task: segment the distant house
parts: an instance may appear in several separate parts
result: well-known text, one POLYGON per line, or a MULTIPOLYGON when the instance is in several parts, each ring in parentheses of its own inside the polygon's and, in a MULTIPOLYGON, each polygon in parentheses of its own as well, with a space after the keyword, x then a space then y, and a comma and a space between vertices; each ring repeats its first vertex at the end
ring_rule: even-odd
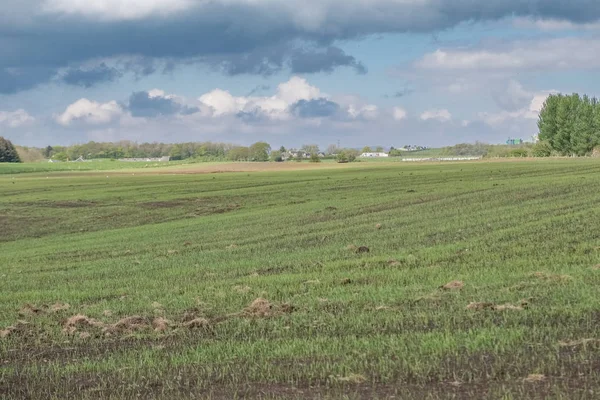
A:
POLYGON ((374 158, 389 157, 389 154, 388 154, 384 152, 373 152, 371 153, 363 153, 358 157, 365 158, 374 158))
POLYGON ((155 158, 125 158, 119 159, 119 161, 130 162, 169 162, 171 157, 167 156, 163 156, 165 157, 155 158))
POLYGON ((48 162, 51 163, 59 163, 62 161, 51 159, 49 159, 48 162))

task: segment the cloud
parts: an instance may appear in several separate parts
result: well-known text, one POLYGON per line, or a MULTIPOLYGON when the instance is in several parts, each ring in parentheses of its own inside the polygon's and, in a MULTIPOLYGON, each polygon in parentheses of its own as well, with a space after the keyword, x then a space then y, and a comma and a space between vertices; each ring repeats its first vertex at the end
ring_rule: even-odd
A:
POLYGON ((107 124, 117 119, 123 115, 123 109, 116 101, 112 101, 105 103, 100 103, 83 98, 68 106, 62 114, 55 116, 55 120, 61 125, 68 126, 75 122, 82 122, 95 125, 103 124, 107 124))
POLYGON ((393 116, 394 120, 399 121, 407 118, 407 111, 400 107, 394 107, 392 111, 393 111, 393 116))
POLYGON ((251 96, 246 97, 242 96, 237 97, 232 95, 227 91, 220 89, 216 89, 201 96, 198 101, 211 108, 213 117, 218 117, 226 115, 237 115, 255 118, 257 114, 263 114, 269 118, 284 119, 289 117, 289 110, 291 106, 302 100, 307 101, 323 97, 321 91, 316 87, 309 84, 305 79, 296 76, 285 82, 278 85, 277 92, 272 96, 257 97, 251 96))
MULTIPOLYGON (((10 67, 2 68, 1 64, 2 62, 0 56, 0 94, 12 94, 33 88, 50 80, 55 75, 56 71, 54 68, 48 67, 41 67, 37 66, 33 67, 10 67)), ((0 36, 0 54, 2 47, 2 36, 0 36)))
POLYGON ((114 67, 109 67, 104 63, 101 64, 92 68, 81 68, 83 67, 70 68, 61 76, 61 80, 66 84, 88 88, 100 83, 111 82, 122 76, 122 73, 114 67))
POLYGON ((178 114, 187 115, 201 111, 196 107, 191 107, 178 103, 171 97, 165 96, 165 92, 155 89, 149 92, 136 92, 131 95, 129 99, 129 104, 127 108, 133 117, 151 117, 166 116, 178 114))
MULTIPOLYGON (((600 8, 593 0, 538 0, 534 2, 521 0, 491 0, 476 2, 469 0, 370 0, 214 0, 210 1, 182 0, 3 0, 0 4, 0 55, 0 91, 5 94, 27 89, 49 80, 61 68, 78 68, 91 60, 117 60, 136 57, 144 61, 145 67, 132 63, 128 66, 143 74, 168 70, 185 63, 206 63, 229 75, 248 74, 270 75, 288 67, 293 73, 330 71, 339 67, 350 67, 360 73, 366 72, 366 67, 351 54, 347 54, 338 47, 339 43, 379 34, 415 32, 437 32, 468 22, 482 22, 517 17, 532 18, 538 20, 559 20, 578 25, 597 22, 600 17, 600 8), (18 70, 21 78, 16 81, 6 80, 7 68, 18 70)), ((439 54, 431 56, 424 64, 436 66, 439 60, 464 66, 463 55, 441 49, 439 54)), ((491 67, 499 60, 501 65, 515 65, 501 53, 472 55, 471 64, 481 62, 491 67)), ((588 59, 593 51, 585 51, 586 55, 575 55, 572 65, 588 59)), ((74 81, 86 84, 88 76, 74 81)))
POLYGON ((582 23, 575 23, 567 20, 555 19, 539 19, 523 17, 514 18, 513 25, 514 27, 520 29, 533 29, 550 32, 561 31, 591 31, 600 30, 600 22, 582 23))
POLYGON ((600 40, 596 38, 574 37, 530 40, 521 40, 499 44, 495 48, 457 49, 439 49, 432 53, 428 53, 415 63, 417 68, 426 70, 465 71, 539 70, 561 70, 572 69, 576 70, 595 69, 600 68, 600 40))
POLYGON ((362 63, 357 61, 353 56, 348 55, 340 48, 331 46, 322 51, 315 51, 299 50, 292 54, 290 60, 291 69, 293 73, 331 72, 336 68, 342 66, 348 66, 353 68, 358 74, 367 74, 367 69, 362 63))
POLYGON ((247 74, 270 76, 287 68, 293 73, 303 73, 331 72, 338 67, 350 67, 360 74, 367 73, 367 68, 352 56, 347 54, 340 48, 333 46, 322 46, 318 45, 308 48, 300 47, 286 43, 278 43, 274 45, 261 48, 248 52, 229 54, 221 54, 199 58, 195 61, 209 64, 215 69, 227 75, 232 76, 247 74))
POLYGON ((424 121, 432 120, 436 120, 440 122, 449 122, 452 118, 452 114, 446 109, 432 109, 424 112, 420 115, 420 119, 424 121))
POLYGON ((542 92, 530 94, 530 99, 524 107, 518 109, 508 110, 503 110, 499 112, 492 113, 488 112, 482 112, 478 114, 479 119, 488 125, 496 127, 508 121, 523 120, 528 120, 533 121, 537 120, 544 103, 548 96, 552 91, 542 92))
POLYGON ((19 109, 11 112, 5 111, 0 111, 0 126, 6 126, 10 128, 16 128, 33 123, 36 120, 31 116, 23 109, 19 109))
POLYGON ((50 13, 73 15, 79 15, 87 17, 96 17, 102 20, 132 20, 139 19, 154 15, 164 16, 180 12, 189 8, 195 3, 191 0, 87 0, 46 0, 43 4, 43 10, 50 13))
POLYGON ((328 100, 324 98, 318 98, 320 99, 306 100, 300 100, 291 106, 290 109, 292 113, 302 118, 306 118, 329 117, 335 115, 339 111, 340 107, 337 103, 328 100))
POLYGON ((492 90, 492 96, 497 105, 504 110, 513 111, 521 109, 531 101, 533 94, 525 90, 519 82, 515 80, 510 80, 506 86, 492 90))

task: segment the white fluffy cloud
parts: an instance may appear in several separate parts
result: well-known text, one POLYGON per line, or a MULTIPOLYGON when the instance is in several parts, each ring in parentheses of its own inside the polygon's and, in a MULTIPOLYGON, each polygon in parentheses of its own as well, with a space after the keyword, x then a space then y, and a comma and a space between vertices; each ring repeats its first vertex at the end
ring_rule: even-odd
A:
POLYGON ((121 106, 116 101, 112 101, 105 103, 100 103, 83 98, 68 106, 62 114, 55 116, 55 120, 60 124, 64 126, 68 126, 75 121, 79 121, 91 124, 106 124, 111 122, 121 116, 124 112, 121 106))
POLYGON ((600 41, 596 38, 586 38, 569 37, 563 38, 516 41, 495 48, 459 49, 439 49, 432 53, 428 53, 415 63, 417 68, 429 70, 467 71, 531 70, 594 69, 600 67, 600 41))
POLYGON ((393 118, 397 121, 399 121, 405 119, 407 116, 407 111, 400 107, 394 107, 393 110, 393 118))
POLYGON ((446 109, 432 109, 424 112, 420 115, 420 119, 424 121, 432 120, 436 120, 442 122, 449 122, 452 118, 452 114, 446 109))
POLYGON ((201 103, 210 107, 213 111, 213 116, 217 117, 228 115, 235 115, 239 113, 251 113, 260 114, 273 119, 284 119, 289 117, 288 111, 289 107, 301 100, 311 100, 326 97, 318 88, 309 84, 305 79, 298 77, 292 77, 289 81, 279 84, 277 92, 273 96, 265 97, 243 96, 237 97, 232 95, 227 91, 220 89, 216 89, 203 95, 198 99, 201 103))
POLYGON ((11 112, 4 111, 0 111, 0 125, 6 126, 10 128, 17 128, 32 123, 35 119, 31 116, 23 109, 19 109, 11 112))

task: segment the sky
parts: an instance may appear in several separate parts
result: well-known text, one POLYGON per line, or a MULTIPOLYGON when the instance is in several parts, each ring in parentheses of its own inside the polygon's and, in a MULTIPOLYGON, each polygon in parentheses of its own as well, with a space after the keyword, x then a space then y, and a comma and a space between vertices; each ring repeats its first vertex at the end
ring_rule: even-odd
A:
POLYGON ((537 132, 537 115, 548 94, 561 92, 600 95, 600 6, 596 0, 1 0, 0 5, 0 134, 19 145, 43 147, 89 142, 129 140, 139 142, 219 141, 244 145, 263 140, 274 146, 298 147, 304 144, 400 147, 407 144, 436 147, 466 142, 504 143, 509 137, 530 140, 537 132))

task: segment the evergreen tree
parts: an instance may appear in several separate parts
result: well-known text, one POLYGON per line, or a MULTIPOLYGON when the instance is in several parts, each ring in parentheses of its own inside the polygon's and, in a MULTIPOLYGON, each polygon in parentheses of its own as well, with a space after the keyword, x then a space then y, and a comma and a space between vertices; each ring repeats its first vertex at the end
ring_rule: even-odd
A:
POLYGON ((6 162, 13 163, 20 163, 21 161, 18 153, 16 149, 12 143, 8 140, 0 136, 0 163, 6 162))

